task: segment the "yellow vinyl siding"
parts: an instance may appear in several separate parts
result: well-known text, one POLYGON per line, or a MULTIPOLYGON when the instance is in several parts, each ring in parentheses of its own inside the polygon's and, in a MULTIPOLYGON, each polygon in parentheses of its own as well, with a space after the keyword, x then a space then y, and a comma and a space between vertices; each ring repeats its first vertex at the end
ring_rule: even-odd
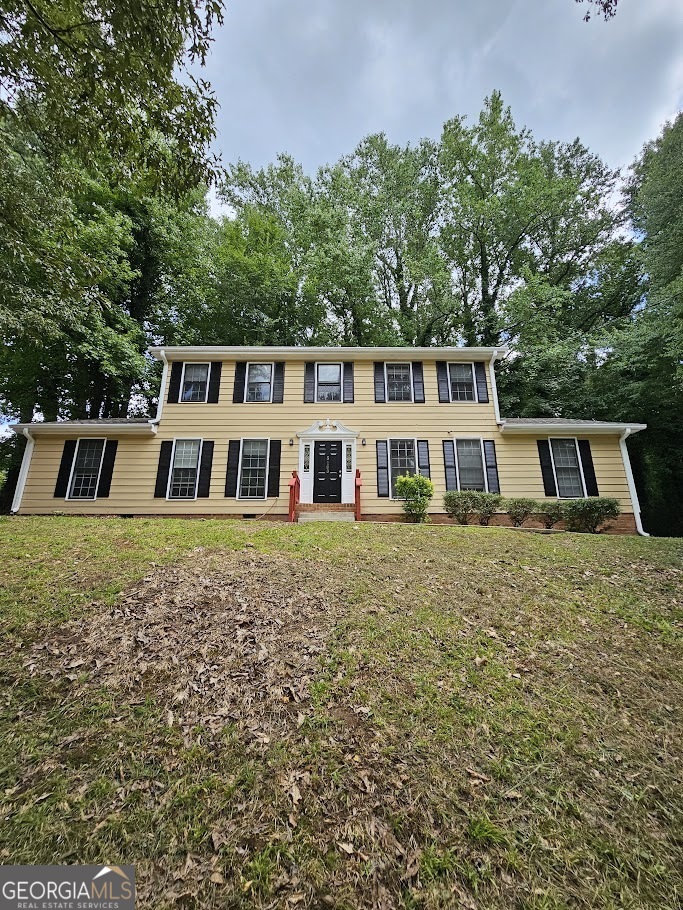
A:
MULTIPOLYGON (((373 362, 354 361, 354 403, 303 403, 304 361, 285 363, 284 403, 232 403, 235 362, 223 362, 219 403, 166 403, 170 370, 166 381, 162 417, 155 437, 120 436, 109 498, 93 501, 70 501, 53 497, 64 441, 57 437, 38 435, 20 510, 21 514, 58 511, 79 514, 263 514, 286 514, 288 506, 288 481, 299 463, 299 441, 296 435, 320 420, 337 420, 358 433, 355 462, 362 474, 362 509, 369 514, 401 513, 400 503, 377 497, 376 440, 392 438, 428 439, 431 475, 436 488, 431 510, 441 512, 445 486, 442 441, 453 436, 471 436, 495 440, 502 495, 545 498, 535 436, 501 436, 496 421, 487 363, 490 403, 439 403, 435 361, 423 360, 426 403, 375 403, 373 362), (161 442, 177 437, 200 438, 215 441, 210 496, 191 501, 155 499, 154 490, 161 442), (224 496, 229 440, 245 437, 281 439, 282 445, 279 500, 240 500, 224 496)), ((590 440, 600 496, 616 496, 625 511, 632 511, 617 435, 593 437, 581 434, 590 440)), ((97 436, 94 427, 86 427, 83 436, 97 436)))

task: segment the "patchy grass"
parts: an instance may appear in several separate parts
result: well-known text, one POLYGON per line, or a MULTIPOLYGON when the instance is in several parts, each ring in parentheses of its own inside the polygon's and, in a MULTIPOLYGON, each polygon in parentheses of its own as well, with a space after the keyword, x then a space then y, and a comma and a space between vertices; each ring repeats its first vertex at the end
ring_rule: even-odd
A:
POLYGON ((0 670, 4 684, 0 721, 0 863, 135 863, 141 907, 518 908, 522 910, 573 908, 680 908, 683 891, 683 715, 683 542, 673 540, 516 533, 500 529, 331 524, 291 526, 252 522, 57 518, 0 519, 0 670))

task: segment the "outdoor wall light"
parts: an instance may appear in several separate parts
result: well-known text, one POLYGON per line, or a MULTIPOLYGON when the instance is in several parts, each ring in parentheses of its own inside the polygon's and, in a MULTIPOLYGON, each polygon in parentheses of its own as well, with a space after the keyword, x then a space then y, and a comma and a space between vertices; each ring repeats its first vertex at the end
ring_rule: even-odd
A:
POLYGON ((289 445, 292 446, 293 446, 294 442, 293 438, 290 438, 289 441, 289 445))
POLYGON ((366 446, 366 439, 364 438, 362 438, 362 446, 366 446))

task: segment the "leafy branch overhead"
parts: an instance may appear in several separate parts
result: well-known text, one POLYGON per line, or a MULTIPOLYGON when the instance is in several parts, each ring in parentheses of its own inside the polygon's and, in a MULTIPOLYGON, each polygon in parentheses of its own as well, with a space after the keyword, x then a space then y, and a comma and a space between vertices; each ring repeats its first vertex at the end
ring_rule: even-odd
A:
POLYGON ((0 115, 6 117, 20 110, 47 148, 77 155, 82 162, 104 161, 122 176, 130 175, 133 165, 144 166, 157 177, 159 185, 175 188, 216 176, 217 164, 207 147, 213 138, 217 102, 208 83, 190 72, 190 64, 203 64, 210 48, 212 27, 223 22, 221 0, 160 0, 122 0, 116 3, 88 0, 3 0, 0 17, 3 40, 0 46, 0 115))

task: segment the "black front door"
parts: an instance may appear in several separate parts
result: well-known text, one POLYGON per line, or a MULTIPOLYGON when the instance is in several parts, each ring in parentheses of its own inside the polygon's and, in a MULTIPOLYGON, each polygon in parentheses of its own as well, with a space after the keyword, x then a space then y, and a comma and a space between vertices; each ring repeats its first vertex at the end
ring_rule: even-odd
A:
POLYGON ((315 442, 313 503, 341 503, 341 474, 342 460, 341 449, 342 445, 340 441, 315 442))

